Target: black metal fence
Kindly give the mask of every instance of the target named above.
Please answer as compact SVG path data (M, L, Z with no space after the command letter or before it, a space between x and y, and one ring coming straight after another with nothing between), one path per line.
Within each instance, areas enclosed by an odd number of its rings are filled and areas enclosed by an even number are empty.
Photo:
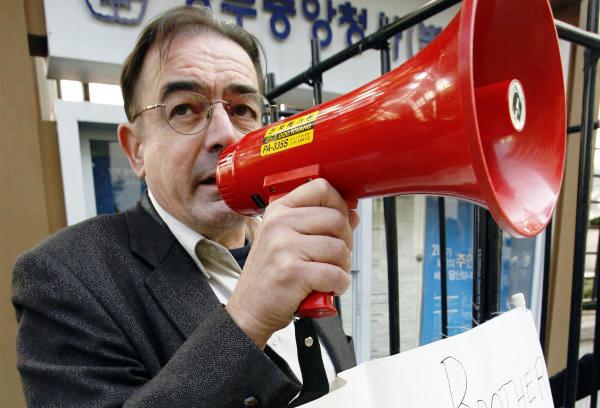
M599 0L589 0L586 31L559 21L555 22L559 37L585 49L584 75L581 125L567 128L564 134L581 132L574 258L567 365L564 383L564 401L555 401L556 405L574 408L577 390L582 301L590 191L590 180L593 156L593 131L599 127L594 117L596 111L595 102L596 73L600 49L600 36L598 36ZM390 38L457 4L461 0L438 0L427 4L415 11L389 24L384 20L380 21L381 29L329 58L320 61L318 42L314 38L311 44L312 62L310 68L276 87L272 75L268 85L267 98L273 102L276 98L302 84L308 84L313 87L315 104L322 102L322 74L332 68L369 49L380 50L382 74L390 70L389 43ZM486 209L475 207L474 216L473 324L477 325L493 317L499 310L500 265L502 232ZM394 197L384 198L384 213L388 270L389 319L390 337L390 355L400 352L400 333L398 275L398 247L396 225L396 205ZM545 241L540 340L543 348L546 342L547 328L548 293L550 271L553 221L546 228ZM440 256L442 337L448 335L447 288L447 270L445 256ZM596 334L594 338L592 390L598 389L598 372L600 368L600 304L596 301ZM438 205L440 224L440 254L446 254L445 216L445 198L439 198ZM592 407L596 407L596 393L592 392ZM600 266L596 268L595 280L599 282ZM600 264L600 256L596 261Z

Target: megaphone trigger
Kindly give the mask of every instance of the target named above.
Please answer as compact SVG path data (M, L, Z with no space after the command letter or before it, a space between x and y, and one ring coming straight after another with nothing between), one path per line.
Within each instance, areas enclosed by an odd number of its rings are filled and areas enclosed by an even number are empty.
M263 186L263 192L268 198L268 203L272 202L305 183L320 177L320 166L317 164L313 164L298 168L273 174L264 177Z

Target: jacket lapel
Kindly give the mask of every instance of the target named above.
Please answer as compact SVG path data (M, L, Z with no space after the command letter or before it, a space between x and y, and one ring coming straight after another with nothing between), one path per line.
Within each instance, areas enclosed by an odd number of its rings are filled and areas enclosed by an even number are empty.
M145 261L153 271L147 276L145 283L149 291L168 317L187 339L206 315L220 304L212 289L191 258L175 238L152 206L148 196L144 195L136 207L127 213L131 242L131 251Z

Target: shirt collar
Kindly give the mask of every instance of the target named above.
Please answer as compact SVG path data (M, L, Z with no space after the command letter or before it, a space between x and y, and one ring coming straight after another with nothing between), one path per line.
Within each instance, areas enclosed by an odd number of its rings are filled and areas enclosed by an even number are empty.
M151 191L148 189L149 198L159 215L167 225L177 240L191 257L204 275L209 279L211 278L209 273L205 269L196 254L195 249L196 245L202 240L206 239L204 236L195 231L174 217L161 207L160 205L154 197Z

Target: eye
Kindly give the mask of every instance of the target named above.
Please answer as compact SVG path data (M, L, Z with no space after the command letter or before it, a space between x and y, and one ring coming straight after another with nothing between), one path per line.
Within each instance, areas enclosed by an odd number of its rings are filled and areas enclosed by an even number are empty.
M254 119L258 117L257 116L256 111L249 106L249 105L242 103L235 105L231 107L231 114L241 118L250 118Z
M190 92L179 92L170 96L165 103L166 111L168 120L191 120L195 118L200 117L206 113L209 105L207 101L200 95Z
M174 106L172 110L170 115L171 117L178 116L184 116L190 113L191 113L191 107L187 104L180 104L175 106Z

